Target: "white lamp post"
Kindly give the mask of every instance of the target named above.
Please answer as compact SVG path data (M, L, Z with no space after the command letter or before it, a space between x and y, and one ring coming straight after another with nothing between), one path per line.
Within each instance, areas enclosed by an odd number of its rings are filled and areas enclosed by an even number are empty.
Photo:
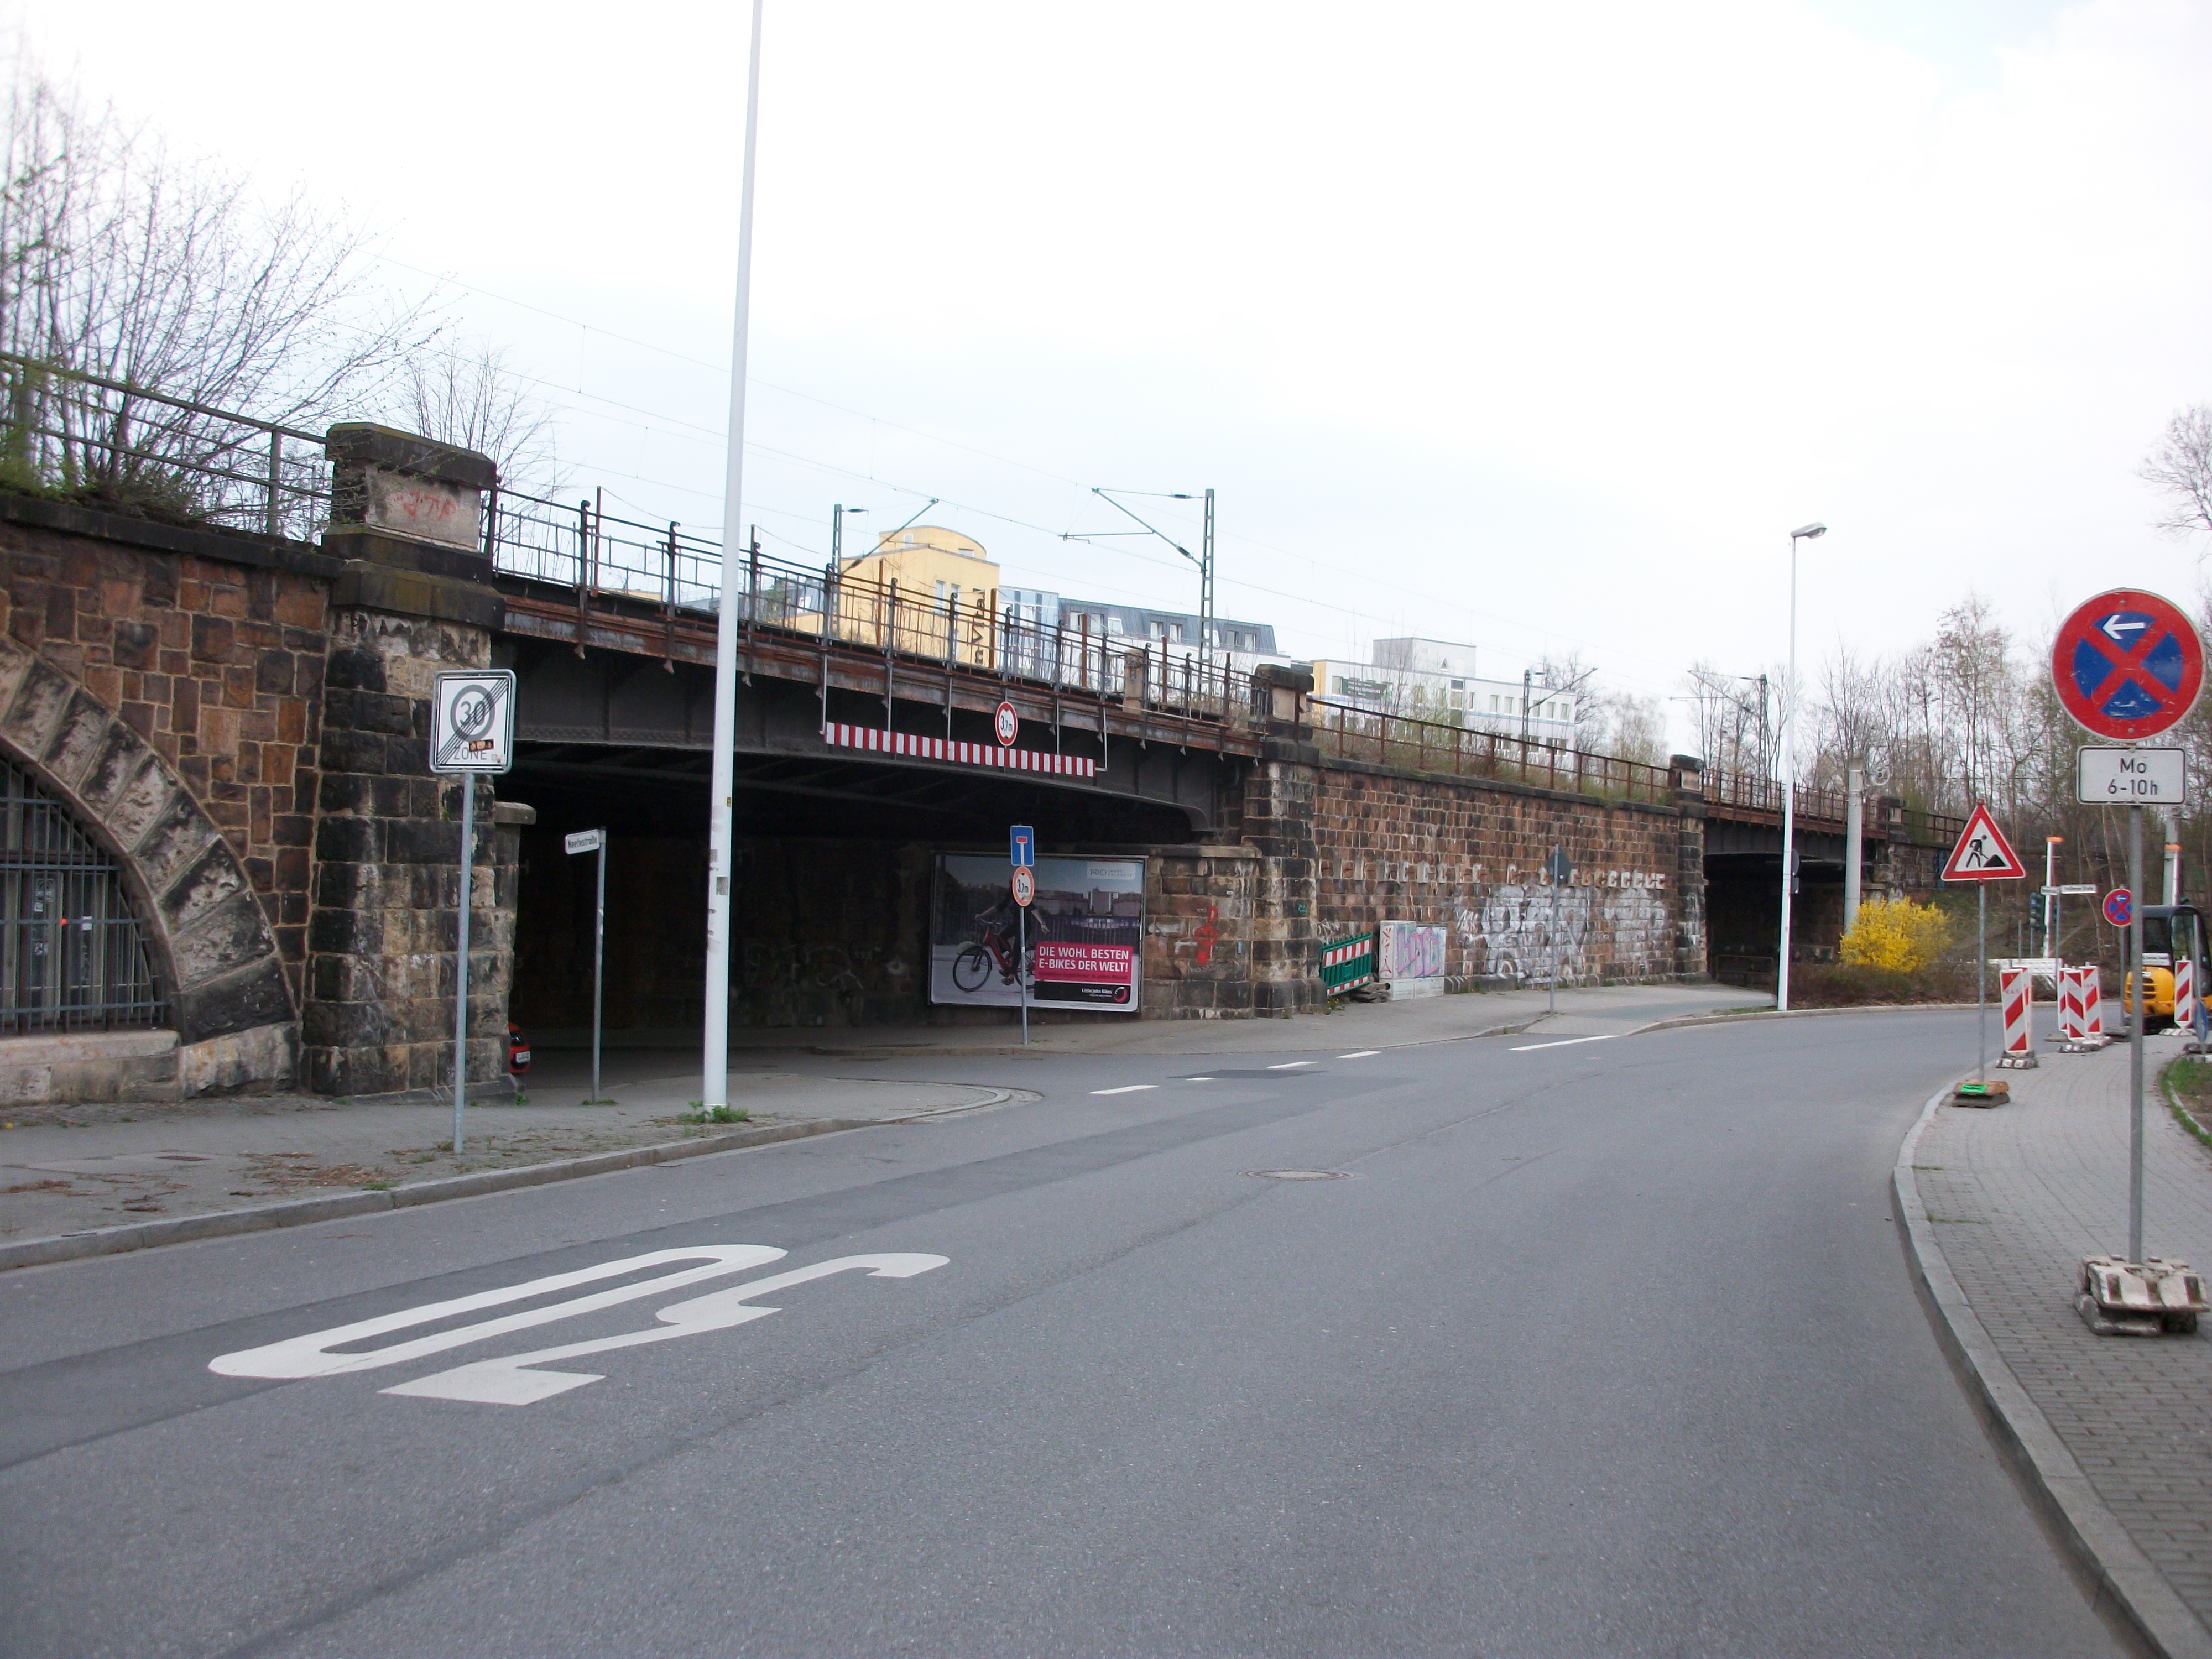
M1784 811L1779 954L1778 974L1777 1008L1788 1011L1792 920L1792 897L1796 878L1794 842L1796 672L1797 544L1802 539L1815 539L1827 533L1826 525L1815 522L1801 526L1790 533L1790 592L1787 696L1783 725L1783 787Z
M763 0L753 0L742 170L738 244L726 464L725 502L714 691L708 850L702 1107L707 1116L727 1103L728 1012L732 906L736 652L743 616L736 577L741 535L742 476Z

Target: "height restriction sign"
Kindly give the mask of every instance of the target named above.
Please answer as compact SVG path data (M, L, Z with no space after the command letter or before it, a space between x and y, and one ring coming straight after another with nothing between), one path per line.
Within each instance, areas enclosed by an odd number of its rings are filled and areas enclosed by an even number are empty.
M2205 678L2203 649L2193 623L2179 608L2160 596L2140 590L2121 589L2103 592L2076 608L2060 627L2053 647L2052 676L2062 704L2073 720L2100 738L2131 743L2154 737L2177 725L2196 703Z

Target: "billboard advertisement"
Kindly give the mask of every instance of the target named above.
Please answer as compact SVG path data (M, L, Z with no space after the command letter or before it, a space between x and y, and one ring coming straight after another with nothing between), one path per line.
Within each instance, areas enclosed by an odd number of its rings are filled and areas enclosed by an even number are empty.
M1020 925L1010 887L1012 869L1004 854L939 854L937 860L931 926L930 1000L935 1003L1017 1008L1025 982L1030 1006L1134 1013L1139 1008L1146 863L1144 860L1037 856L1035 862L1035 900L1027 915L1027 957L1019 950Z

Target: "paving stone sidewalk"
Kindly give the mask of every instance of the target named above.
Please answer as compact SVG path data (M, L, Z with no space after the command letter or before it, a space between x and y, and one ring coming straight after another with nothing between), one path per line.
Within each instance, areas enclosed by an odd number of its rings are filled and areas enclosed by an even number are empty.
M689 1076L641 1077L608 1085L609 1105L577 1105L578 1089L557 1103L540 1093L520 1105L511 1099L469 1105L465 1153L451 1152L451 1103L342 1103L314 1097L283 1096L202 1103L40 1109L39 1122L21 1107L0 1111L0 1241L40 1237L533 1164L732 1132L730 1125L693 1125L682 1118L698 1092L696 1066ZM840 1078L760 1068L731 1073L730 1099L753 1126L771 1127L812 1119L870 1122L996 1101L1004 1091L960 1085Z
M2197 1336L2136 1339L2095 1336L2072 1310L2075 1272L2083 1255L2126 1253L2128 1226L2128 1051L2123 1042L2091 1055L2044 1054L2035 1072L2001 1073L2013 1083L2013 1103L1993 1110L1939 1106L1913 1150L1914 1183L1951 1272L2015 1377L2078 1463L2095 1494L2199 1620L2212 1627L2212 1322ZM2157 1084L2158 1071L2181 1051L2177 1037L2153 1036L2146 1048L2144 1252L2212 1269L2212 1153L2177 1124Z

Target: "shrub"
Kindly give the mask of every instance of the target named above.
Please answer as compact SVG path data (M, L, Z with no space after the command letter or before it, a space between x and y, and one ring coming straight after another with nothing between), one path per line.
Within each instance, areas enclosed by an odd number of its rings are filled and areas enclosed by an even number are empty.
M1841 941L1840 955L1844 964L1907 975L1918 974L1936 961L1949 941L1948 922L1935 906L1917 904L1909 900L1875 900L1862 905L1856 924Z

